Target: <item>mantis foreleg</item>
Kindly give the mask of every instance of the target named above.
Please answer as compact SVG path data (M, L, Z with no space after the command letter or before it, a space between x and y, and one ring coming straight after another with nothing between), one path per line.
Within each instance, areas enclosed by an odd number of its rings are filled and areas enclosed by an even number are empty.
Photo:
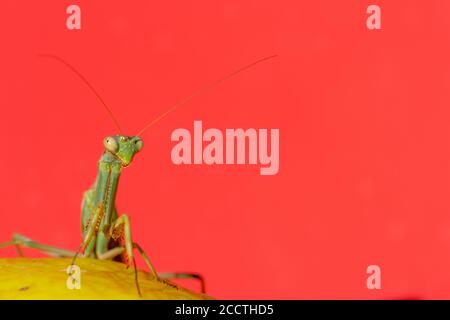
M115 222L111 230L111 236L115 239L119 238L119 237L123 236L125 243L125 250L128 257L129 262L131 262L133 258L133 248L135 248L139 251L143 258L146 264L155 278L158 278L158 276L146 253L144 251L138 244L132 241L130 224L129 217L124 214L119 216Z
M100 221L104 212L104 209L102 205L99 205L95 208L94 213L92 219L87 225L84 234L84 238L81 247L81 252L84 252L85 255L88 256L91 254L94 248L95 244L96 232L97 234L99 223Z
M205 285L204 280L201 275L192 273L157 273L146 253L138 243L132 242L131 233L131 229L129 219L127 215L120 215L116 221L111 231L112 236L118 238L116 237L123 235L125 242L125 249L128 256L130 262L133 258L132 248L137 249L142 256L146 264L155 278L158 279L171 279L175 278L194 279L201 281L201 290L204 294L205 290Z

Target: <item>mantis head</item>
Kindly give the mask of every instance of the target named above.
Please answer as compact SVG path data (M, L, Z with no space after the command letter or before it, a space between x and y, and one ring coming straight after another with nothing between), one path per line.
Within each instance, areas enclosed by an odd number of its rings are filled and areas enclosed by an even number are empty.
M104 138L103 143L105 148L105 152L109 152L111 154L120 161L123 167L127 166L132 162L134 155L140 151L143 146L143 142L140 137L136 136L126 136L118 135L116 136L111 136Z

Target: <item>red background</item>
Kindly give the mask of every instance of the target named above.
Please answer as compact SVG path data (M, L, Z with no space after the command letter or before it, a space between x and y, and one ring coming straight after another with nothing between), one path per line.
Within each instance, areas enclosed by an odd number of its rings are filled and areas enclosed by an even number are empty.
M113 123L91 92L76 76L56 61L36 58L37 53L54 53L73 63L94 85L115 113L128 135L135 134L147 122L196 89L256 59L276 53L278 58L249 70L179 109L144 135L145 147L123 174L117 198L119 211L131 215L134 238L147 250L158 271L200 271L206 278L210 295L223 298L450 298L449 136L450 74L450 1L206 1L194 1L98 1L2 1L0 7L0 104L1 170L0 241L7 241L17 231L41 242L76 249L80 241L80 204L82 192L93 183L104 137L116 133ZM274 176L259 176L259 166L175 166L170 160L170 133L177 128L191 128L195 119L202 120L204 128L280 128L280 172ZM66 6L78 3L82 11L82 31L66 30ZM374 263L382 267L382 290L369 291L366 286L366 267ZM378 4L382 11L382 31L369 31L366 27L367 5ZM15 255L12 249L2 249L0 256Z

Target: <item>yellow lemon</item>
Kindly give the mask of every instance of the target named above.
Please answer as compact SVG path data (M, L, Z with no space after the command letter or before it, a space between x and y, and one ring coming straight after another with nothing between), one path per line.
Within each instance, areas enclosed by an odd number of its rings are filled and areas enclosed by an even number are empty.
M123 264L118 262L84 258L76 259L76 267L72 269L73 279L69 277L68 271L72 259L68 258L13 258L9 259L0 259L0 299L138 299L212 299L208 295L198 294L178 286L171 282L156 280L151 274L138 270L138 281L142 296L139 296L136 286L134 268L128 268Z

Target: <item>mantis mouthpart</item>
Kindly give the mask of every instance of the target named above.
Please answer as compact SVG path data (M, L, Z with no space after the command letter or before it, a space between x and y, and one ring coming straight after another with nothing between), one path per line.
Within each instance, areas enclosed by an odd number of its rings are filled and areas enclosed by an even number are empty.
M205 293L205 285L203 277L196 273L157 273L144 250L132 239L129 215L123 214L119 215L115 203L116 195L120 176L124 167L131 164L135 155L143 149L143 142L140 137L144 132L169 114L195 97L211 89L226 80L261 62L277 57L273 55L253 62L198 90L173 106L149 123L135 136L129 136L123 135L119 123L110 109L87 79L71 65L60 57L49 54L41 54L37 56L56 59L73 71L91 90L98 98L110 115L120 134L107 137L103 140L104 151L98 163L98 172L94 185L83 194L81 218L82 243L77 251L71 251L39 243L21 235L14 234L12 241L0 244L0 248L12 245L16 246L18 253L22 255L21 246L33 248L54 256L65 257L73 257L71 267L75 265L76 257L81 256L105 260L114 259L126 263L127 267L133 266L135 270L135 281L138 294L141 296L134 254L134 249L140 253L154 278L167 284L172 285L162 279L185 278L200 280L201 286L201 291Z

